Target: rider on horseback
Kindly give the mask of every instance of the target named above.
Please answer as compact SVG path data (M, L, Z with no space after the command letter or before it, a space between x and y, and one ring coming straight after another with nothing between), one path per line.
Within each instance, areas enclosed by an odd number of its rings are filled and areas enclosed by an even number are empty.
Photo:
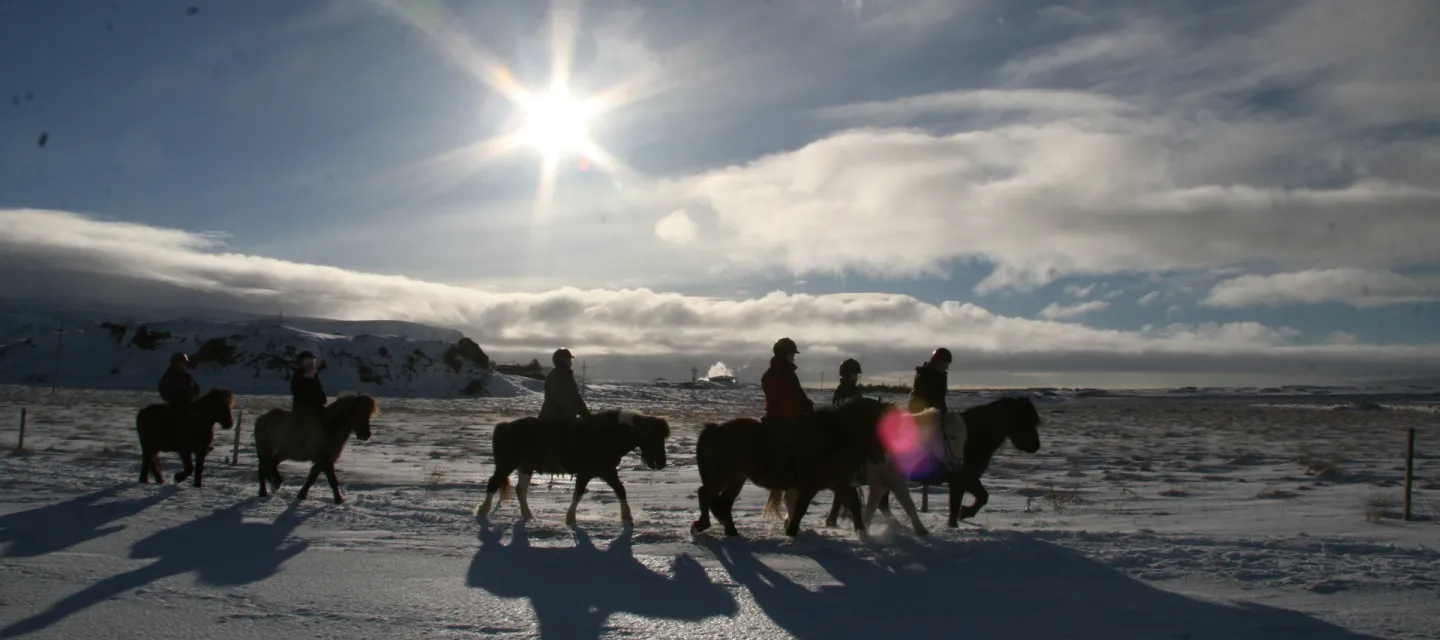
M184 353L177 352L171 355L169 366L157 385L162 401L170 407L172 416L178 418L200 394L200 389L197 382L188 369L192 365Z
M946 396L948 388L947 373L953 357L948 349L942 347L935 350L927 362L915 368L916 373L909 398L908 410L912 413L917 413L930 408L938 409L942 416L947 409Z
M837 406L847 400L861 396L858 386L858 379L862 372L860 363L852 358L842 362L839 369L839 375L840 381L834 392L832 403Z
M786 336L777 341L772 347L773 355L768 370L762 375L761 382L766 404L765 409L765 419L770 420L792 421L814 411L814 406L801 384L796 372L797 367L794 363L795 356L799 353L797 344Z
M315 357L310 351L302 351L297 357L299 366L292 374L290 387L292 395L291 414L296 421L318 421L328 403L328 399L318 374Z
M580 394L572 369L573 354L565 347L555 351L552 357L553 368L546 376L545 381L544 400L538 417L542 419L569 420L576 420L590 417L590 412L583 398Z

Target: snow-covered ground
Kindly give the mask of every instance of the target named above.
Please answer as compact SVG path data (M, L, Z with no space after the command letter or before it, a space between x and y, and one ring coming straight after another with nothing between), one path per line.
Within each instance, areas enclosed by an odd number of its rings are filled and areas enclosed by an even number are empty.
M687 532L695 514L693 446L701 423L757 413L762 402L753 388L688 391L645 386L593 385L586 393L592 407L618 406L671 416L674 431L666 470L648 471L632 455L622 471L638 524L624 533L612 491L596 480L581 507L578 532L562 525L572 481L539 477L530 501L538 519L520 528L512 500L483 528L471 515L491 466L490 433L496 422L538 410L539 395L476 399L382 399L371 442L352 442L339 465L346 505L331 505L323 483L299 506L291 500L306 467L286 462L287 486L271 499L258 498L248 429L255 415L287 398L244 395L240 465L226 466L233 432L219 430L206 487L139 485L133 415L152 393L0 387L0 443L13 447L21 407L28 408L27 454L0 457L0 636L37 638L241 638L268 637L433 638L487 633L507 637L780 638L904 637L1031 638L1434 638L1440 625L1440 419L1432 405L1383 402L1357 411L1346 398L1277 397L1243 399L1128 397L1057 398L1041 405L1043 447L1035 456L1004 447L987 478L990 506L956 531L944 528L942 491L931 489L930 538L916 539L905 525L874 524L875 540L861 544L850 530L822 527L831 496L822 493L798 542L785 541L778 522L760 518L765 492L747 487L736 510L744 541ZM1419 429L1414 522L1398 520L1405 428ZM179 466L172 454L164 459L167 477Z

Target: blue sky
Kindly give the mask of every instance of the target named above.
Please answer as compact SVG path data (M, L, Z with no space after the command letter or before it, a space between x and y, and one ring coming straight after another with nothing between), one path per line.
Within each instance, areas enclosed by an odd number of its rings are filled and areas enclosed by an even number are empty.
M602 357L628 374L714 358L761 362L776 334L797 338L816 373L848 354L869 357L876 372L903 371L942 343L975 363L960 378L1083 384L1086 380L1242 382L1421 376L1440 371L1440 280L1432 254L1440 236L1440 71L1417 62L1440 53L1433 36L1438 9L1432 2L1000 2L996 0L855 0L727 3L645 1L524 3L417 1L124 2L19 0L0 8L0 215L10 277L0 294L105 300L132 291L188 303L342 317L395 317L460 327L499 351L532 352L563 343ZM485 159L447 152L514 130L526 111L479 78L502 67L517 84L541 94L551 79L555 25L573 25L569 86L576 97L618 96L591 120L590 137L612 160L581 169L574 154L561 157L548 208L537 214L541 154L525 146Z

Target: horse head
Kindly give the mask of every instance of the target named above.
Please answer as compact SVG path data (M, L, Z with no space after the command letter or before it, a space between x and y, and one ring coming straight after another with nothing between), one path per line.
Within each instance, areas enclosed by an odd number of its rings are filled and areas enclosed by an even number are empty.
M640 451L642 460L647 467L653 470L663 470L667 463L665 442L670 434L670 427L667 420L662 417L645 415L629 411L620 411L617 417L619 421L627 426Z
M379 412L378 404L375 399L367 394L356 394L354 395L341 395L337 400L326 407L324 411L324 420L327 425L343 426L351 431L358 440L368 441L372 435L370 423L371 418Z
M223 429L230 429L234 427L233 416L234 395L229 389L213 388L202 396L196 404L207 424L219 423Z
M884 461L886 453L879 437L879 426L885 415L896 408L895 404L861 396L848 401L829 411L834 411L839 420L838 427L842 429L846 437L846 447L855 452L863 455L867 461L878 464Z
M1033 402L1030 397L1007 397L1000 400L1000 404L1006 415L1006 431L1008 439L1017 448L1026 453L1036 453L1040 447L1040 439L1038 433L1038 429L1041 419Z

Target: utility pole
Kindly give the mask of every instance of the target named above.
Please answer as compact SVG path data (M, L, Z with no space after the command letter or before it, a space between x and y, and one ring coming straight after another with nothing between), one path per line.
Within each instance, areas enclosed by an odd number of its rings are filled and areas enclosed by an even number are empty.
M691 382L693 383L698 380L698 367L692 365L691 374L692 372L692 377Z
M57 391L58 381L58 377L60 370L61 357L63 346L63 337L66 331L64 325L64 321L61 317L59 320L60 324L57 333L57 346L55 354L55 358L54 367L52 375L52 390L51 395L55 395Z
M582 384L586 384L588 382L588 378L587 374L588 366L584 360L582 360Z
M820 389L822 392L825 388L825 382L824 384L825 376L825 375L822 371L820 374Z

